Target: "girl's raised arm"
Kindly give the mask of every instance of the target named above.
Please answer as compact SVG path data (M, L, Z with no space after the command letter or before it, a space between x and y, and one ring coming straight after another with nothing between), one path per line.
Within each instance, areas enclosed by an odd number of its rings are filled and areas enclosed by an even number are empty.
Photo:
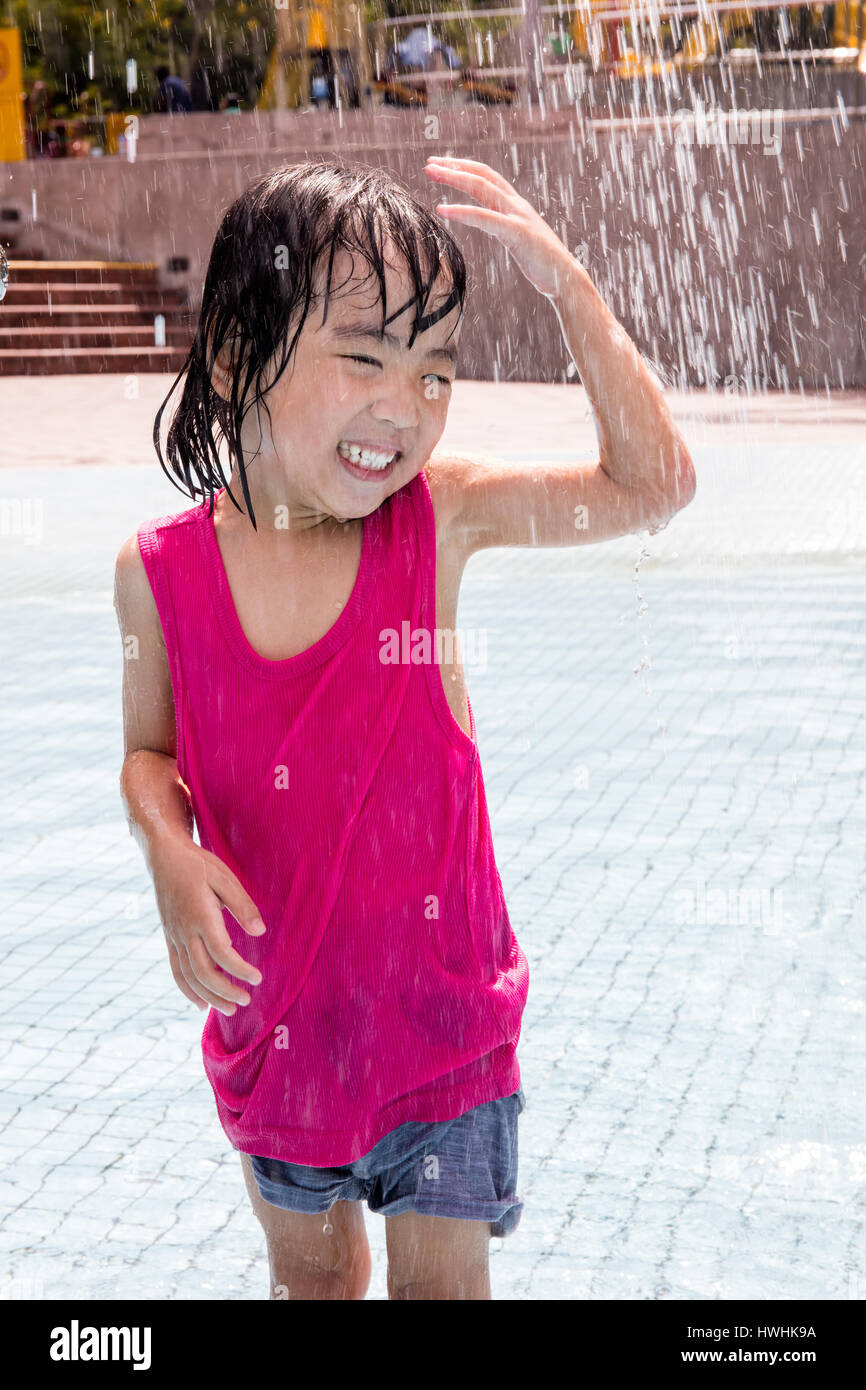
M443 156L427 160L427 177L478 199L478 206L462 203L438 204L442 217L482 230L504 244L528 282L554 305L564 338L593 409L599 441L599 459L549 467L528 462L517 468L495 460L453 461L451 487L460 504L452 506L469 550L483 546L535 545L555 546L605 540L644 529L658 530L693 499L697 482L689 451L654 376L585 271L532 205L499 173L481 161Z

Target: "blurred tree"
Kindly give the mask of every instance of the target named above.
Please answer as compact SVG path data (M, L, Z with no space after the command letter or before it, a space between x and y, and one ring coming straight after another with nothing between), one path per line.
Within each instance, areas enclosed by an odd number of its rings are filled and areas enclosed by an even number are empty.
M238 91L246 103L253 105L264 76L275 29L273 0L120 0L102 8L82 0L6 0L4 22L18 26L22 34L25 85L29 89L37 79L47 83L53 95L55 115L75 114L86 91L103 110L153 111L158 84L153 69L163 62L189 86L199 64L207 68L216 101L228 91ZM138 71L138 91L129 99L126 87L126 61L135 58ZM89 76L91 51L93 76Z

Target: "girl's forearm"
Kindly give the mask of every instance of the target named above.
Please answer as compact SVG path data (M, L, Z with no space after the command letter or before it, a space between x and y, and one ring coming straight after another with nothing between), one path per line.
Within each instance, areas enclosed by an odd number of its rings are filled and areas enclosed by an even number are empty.
M120 788L130 832L143 853L149 872L153 875L153 857L160 845L180 839L192 840L194 821L188 790L179 775L175 757L149 750L137 750L126 755L121 773Z
M550 295L567 345L573 357L596 418L602 467L614 481L629 488L687 498L695 486L691 459L662 394L637 349L579 262L569 256L563 268L557 293Z

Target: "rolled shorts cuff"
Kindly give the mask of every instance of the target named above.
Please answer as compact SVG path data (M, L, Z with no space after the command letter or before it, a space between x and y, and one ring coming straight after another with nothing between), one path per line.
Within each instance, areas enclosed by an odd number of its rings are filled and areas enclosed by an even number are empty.
M490 1222L492 1236L501 1237L511 1233L520 1221L524 1205L517 1188L518 1168L517 1121L526 1104L521 1087L511 1096L476 1107L454 1121L407 1125L386 1136L370 1153L356 1163L333 1169L313 1168L252 1156L253 1173L262 1199L277 1207L305 1215L325 1215L337 1200L364 1200L371 1211L387 1217L413 1210L422 1215ZM426 1181L425 1163L436 1155L436 1182ZM404 1152L408 1142L412 1153Z
M491 1222L491 1237L502 1238L514 1231L519 1223L523 1212L524 1203L518 1196L510 1202L463 1204L446 1203L442 1204L430 1204L416 1198L401 1198L383 1208L370 1208L387 1217L399 1215L408 1210L414 1210L420 1215L428 1215L445 1218Z
M370 1211L386 1218L415 1210L418 1214L465 1220L487 1221L491 1223L491 1236L501 1238L515 1230L521 1219L524 1203L517 1195L510 1201L464 1203L460 1204L450 1201L440 1203L427 1201L411 1194L399 1197L382 1205L376 1205L374 1198L359 1190L357 1196L351 1197L344 1191L338 1196L325 1198L324 1203L316 1200L316 1195L299 1188L288 1188L284 1185L271 1183L256 1174L256 1181L261 1195L269 1204L300 1214L325 1216L337 1200L366 1200Z

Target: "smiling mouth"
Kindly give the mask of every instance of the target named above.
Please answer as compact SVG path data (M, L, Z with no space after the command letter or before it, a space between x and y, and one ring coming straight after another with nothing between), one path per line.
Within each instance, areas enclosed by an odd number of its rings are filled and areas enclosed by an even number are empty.
M336 452L342 463L356 476L380 476L390 472L403 455L401 450L397 449L388 450L356 445L348 441L342 441L338 444Z

